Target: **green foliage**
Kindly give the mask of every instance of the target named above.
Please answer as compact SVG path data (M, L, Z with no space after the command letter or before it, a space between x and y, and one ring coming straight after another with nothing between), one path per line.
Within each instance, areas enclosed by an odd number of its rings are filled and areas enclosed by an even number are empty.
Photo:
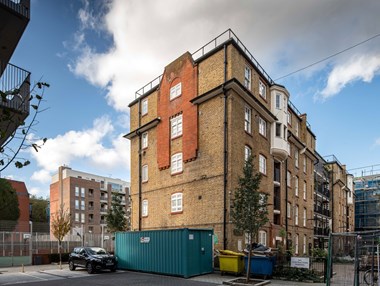
M269 221L268 216L267 199L267 195L259 192L259 189L262 175L254 170L251 157L246 163L243 170L243 177L239 178L239 187L236 189L233 203L233 207L231 211L231 217L236 229L248 234L252 234L256 239L259 229Z
M313 257L324 258L326 258L328 255L327 250L319 248L313 248L311 253Z
M19 204L17 194L11 185L6 179L0 178L0 217L2 221L7 221L3 227L7 226L7 229L12 230L14 229L16 225L20 215Z
M47 213L48 203L50 203L46 200L41 198L37 198L36 196L32 196L30 199L30 203L32 208L31 219L34 222L48 222Z
M249 239L250 245L257 237L259 229L269 221L268 216L267 199L267 195L259 192L259 189L261 181L261 174L255 171L252 163L253 159L251 156L246 162L243 171L243 177L239 177L239 185L234 194L234 199L231 211L231 217L236 230L240 231L247 234ZM248 258L248 263L246 277L246 282L248 283L250 276L249 270L251 261L250 257L251 253L249 251Z
M125 216L125 209L123 205L121 203L121 196L119 195L113 195L112 200L111 206L108 210L106 217L106 219L107 227L110 232L125 231L127 230L127 220Z
M323 274L324 273L319 273L313 270L299 268L285 267L279 267L274 270L273 276L277 278L280 278L286 280L302 282L302 281L313 282L317 282L322 283L324 279Z

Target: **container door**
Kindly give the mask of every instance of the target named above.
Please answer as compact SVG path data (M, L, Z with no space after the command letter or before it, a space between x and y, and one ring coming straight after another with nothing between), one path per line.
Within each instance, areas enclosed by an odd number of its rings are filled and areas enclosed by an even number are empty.
M201 231L200 233L199 231L200 237L200 247L201 253L200 258L201 272L199 273L209 273L213 271L212 258L212 232L210 231Z

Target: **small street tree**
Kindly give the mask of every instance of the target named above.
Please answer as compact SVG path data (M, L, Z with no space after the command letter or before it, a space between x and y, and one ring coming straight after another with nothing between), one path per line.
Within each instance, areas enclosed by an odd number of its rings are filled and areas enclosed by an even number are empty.
M71 217L70 213L66 210L65 210L63 205L62 204L58 212L52 215L51 224L52 234L53 232L54 237L58 240L59 248L59 254L60 268L62 269L61 245L65 235L70 231L71 227Z
M127 230L128 226L127 225L127 220L125 216L125 209L123 205L121 203L121 196L116 194L114 194L112 198L111 208L109 208L106 217L106 221L108 230L112 233L114 233L118 231L123 231Z
M243 176L239 178L239 185L234 194L233 206L231 212L231 216L236 230L242 232L247 236L249 244L248 263L246 277L246 282L248 283L250 278L251 260L251 252L252 244L257 238L259 229L268 222L267 195L259 192L259 190L261 179L261 174L254 170L253 159L251 156L245 163L243 171Z

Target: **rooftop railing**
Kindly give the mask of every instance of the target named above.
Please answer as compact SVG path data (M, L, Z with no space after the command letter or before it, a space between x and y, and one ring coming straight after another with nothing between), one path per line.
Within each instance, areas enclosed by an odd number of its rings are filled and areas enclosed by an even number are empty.
M253 56L231 29L229 29L224 32L194 52L192 54L194 60L199 59L208 53L212 51L227 41L232 40L242 49L245 54L251 61L256 68L257 68L270 84L274 84L274 82L264 69ZM159 85L162 78L162 74L138 90L135 94L135 99L143 95Z
M0 106L7 107L25 113L29 113L29 106L30 84L30 72L11 64L8 64L0 78L0 91L6 94L5 98L0 98Z
M290 100L288 100L288 104L295 113L300 117L302 115L301 113ZM311 129L311 126L307 120L306 123L306 124L309 129Z
M0 4L1 4L7 7L20 14L28 19L30 19L30 0L0 0Z
M323 156L324 160L328 163L332 163L335 162L342 166L342 165L338 159L337 159L335 155L329 155L324 157Z

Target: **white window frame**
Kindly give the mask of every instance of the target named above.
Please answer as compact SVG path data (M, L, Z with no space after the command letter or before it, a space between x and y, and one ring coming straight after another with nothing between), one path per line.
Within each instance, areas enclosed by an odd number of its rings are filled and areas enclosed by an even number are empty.
M144 132L142 135L142 149L144 149L148 147L148 132Z
M75 222L79 222L80 220L79 213L75 212Z
M287 122L289 125L293 125L291 124L292 116L292 115L290 111L288 109L287 116Z
M174 117L170 119L171 125L171 137L172 139L178 137L182 135L182 129L183 131L182 124L182 114L179 115Z
M297 204L295 207L295 215L294 213L295 221L295 225L299 225L299 207Z
M75 196L78 197L79 197L79 192L80 194L79 190L79 187L77 186L75 186Z
M259 154L259 170L262 174L266 175L267 169L267 158L261 154Z
M83 187L81 187L81 197L84 198L85 196L85 188Z
M182 94L182 87L181 82L175 85L170 88L170 100L172 100L178 97Z
M298 168L299 168L299 151L296 147L295 149L294 153L295 151L295 157L294 155L295 159L295 161L294 159L295 163L295 167Z
M289 171L287 171L287 186L290 187L291 187L291 179L292 175L291 177L291 172Z
M260 79L259 81L259 94L262 98L266 99L267 98L266 95L266 86Z
M179 173L183 171L182 157L182 153L177 153L171 156L171 174L175 174Z
M259 118L259 133L265 137L267 136L267 124L265 120L260 117Z
M259 243L265 246L267 245L267 232L263 230L260 230L259 233L259 237L258 235L259 241Z
M307 223L307 210L305 207L303 210L303 226L306 227Z
M304 181L303 194L303 199L306 200L307 198L307 185L306 181Z
M252 154L252 148L250 146L246 145L245 146L245 161L249 161L248 160Z
M141 105L141 115L146 115L148 112L148 98L146 98L142 100Z
M148 165L143 165L142 168L142 182L147 182L149 177L148 176Z
M148 200L146 199L145 198L142 202L142 216L144 217L148 216Z
M244 86L249 90L251 90L252 71L252 70L249 66L245 66L245 71Z
M298 256L299 250L299 234L296 234L295 239L295 254L297 254Z
M85 210L85 202L83 199L81 202L81 210Z
M277 137L281 137L282 125L281 123L277 122L275 124L275 136Z
M276 93L275 98L275 108L279 110L281 110L281 105L282 99L281 101L282 95L280 93Z
M79 210L80 208L79 200L76 199L75 202L75 209Z
M245 107L245 123L244 128L247 133L251 134L252 130L251 126L252 116L252 110L247 104Z
M303 249L303 254L306 254L307 253L306 249L307 243L307 236L308 235L304 234Z
M81 213L81 223L85 223L85 214L83 213Z
M306 155L304 155L303 160L303 172L306 173L307 171L307 160Z
M295 125L295 135L298 136L299 136L299 124L298 120L296 120Z
M291 203L289 202L287 202L287 218L291 218Z
M298 176L295 176L295 196L297 196L298 198L299 194L299 180Z
M181 212L183 211L183 194L181 193L176 193L171 195L171 211L172 213Z

